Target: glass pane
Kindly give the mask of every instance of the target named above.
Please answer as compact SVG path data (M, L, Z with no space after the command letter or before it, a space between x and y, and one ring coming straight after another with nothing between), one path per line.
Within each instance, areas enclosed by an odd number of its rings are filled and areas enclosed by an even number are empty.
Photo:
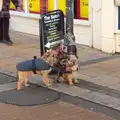
M15 6L12 2L11 0L10 3L10 10L15 10L16 9ZM22 7L23 11L24 9L24 0L20 0Z

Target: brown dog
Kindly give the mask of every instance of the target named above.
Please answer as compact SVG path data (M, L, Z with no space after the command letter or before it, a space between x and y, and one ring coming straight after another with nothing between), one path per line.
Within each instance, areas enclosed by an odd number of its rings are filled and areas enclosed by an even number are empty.
M22 70L17 70L18 77L17 90L20 90L21 89L21 85L24 85L25 87L30 86L26 83L28 82L28 78L29 76L33 76L34 74L33 70L31 69L32 70L27 71L29 70L26 71ZM50 50L48 51L43 55L41 59L45 61L45 63L46 63L51 66L52 66L56 63L57 59L56 61L56 55ZM51 85L49 81L48 76L49 73L52 69L52 67L48 68L50 69L45 70L43 69L42 71L42 69L34 71L37 72L35 74L41 75L43 78L43 82L44 82L46 86L50 86Z

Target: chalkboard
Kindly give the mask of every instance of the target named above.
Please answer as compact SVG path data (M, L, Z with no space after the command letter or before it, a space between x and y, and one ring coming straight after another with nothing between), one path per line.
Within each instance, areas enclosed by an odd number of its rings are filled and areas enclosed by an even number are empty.
M41 54L45 54L43 53L46 52L47 49L53 49L57 46L61 44L64 40L64 15L62 11L60 10L57 10L53 11L47 12L41 15L40 26L40 38Z

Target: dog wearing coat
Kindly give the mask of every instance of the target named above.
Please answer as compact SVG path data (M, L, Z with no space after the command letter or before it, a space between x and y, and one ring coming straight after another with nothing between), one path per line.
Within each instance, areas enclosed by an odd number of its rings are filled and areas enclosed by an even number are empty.
M17 89L18 90L20 90L22 85L26 86L25 87L29 86L28 82L28 78L29 76L33 76L35 74L41 75L43 78L43 82L44 82L46 86L50 86L51 85L48 78L48 75L52 69L52 68L56 62L57 61L56 59L56 55L51 51L53 50L50 50L48 51L40 58L33 57L35 58L32 60L28 60L21 62L16 65L18 78Z

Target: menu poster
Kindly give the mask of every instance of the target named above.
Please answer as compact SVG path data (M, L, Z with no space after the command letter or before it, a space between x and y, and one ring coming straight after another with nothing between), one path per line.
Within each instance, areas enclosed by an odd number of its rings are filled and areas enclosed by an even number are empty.
M77 17L81 19L88 19L89 15L89 0L77 0Z
M43 35L44 39L43 37L44 42L44 46L47 48L52 48L58 45L62 42L63 42L64 38L64 15L62 11L60 10L56 10L54 11L53 11L46 13L42 15L42 25L41 23L43 30Z
M80 17L84 18L88 18L88 0L81 0L80 3Z

